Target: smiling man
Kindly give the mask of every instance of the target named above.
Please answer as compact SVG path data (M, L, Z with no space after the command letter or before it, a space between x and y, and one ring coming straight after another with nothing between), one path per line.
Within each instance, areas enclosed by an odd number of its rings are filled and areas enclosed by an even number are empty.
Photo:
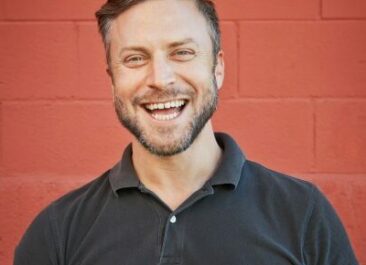
M270 170L246 159L238 146L230 136L213 131L210 119L217 107L218 93L224 78L224 64L217 16L212 2L207 0L109 0L96 14L106 50L108 69L112 84L115 109L120 122L136 137L126 149L120 162L97 179L57 200L39 214L25 234L16 251L15 264L101 265L112 264L140 265L153 264L208 264L212 265L315 264L341 265L357 263L343 227L332 207L320 192L311 184Z
M211 124L209 120L216 108L217 102L217 89L222 85L224 66L221 52L218 47L213 47L212 39L220 37L217 33L210 29L208 22L197 7L195 1L145 1L130 8L110 22L104 38L109 60L109 72L112 79L115 108L119 121L137 138L132 144L133 154L132 158L139 180L159 197L173 210L205 183L212 175L221 156L221 150L215 139ZM99 21L103 25L108 18L101 9L99 13ZM207 7L200 3L202 9Z

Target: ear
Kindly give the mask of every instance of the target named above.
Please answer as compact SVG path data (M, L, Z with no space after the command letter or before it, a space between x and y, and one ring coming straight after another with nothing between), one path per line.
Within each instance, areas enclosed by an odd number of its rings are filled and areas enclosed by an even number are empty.
M115 92L115 88L113 84L111 84L111 90L112 96L113 104L115 104L115 98L116 100Z
M113 80L113 76L111 71L109 67L105 69L107 70L106 71L111 80L111 89L113 100L114 100L115 93L115 89Z
M218 89L220 89L222 87L224 79L224 73L225 69L224 60L224 54L222 50L220 50L217 55L216 58L216 64L214 72Z
M114 80L112 71L110 67L108 66L106 69L106 71L108 75L109 76L112 83L113 84L114 84Z
M108 68L107 66L106 71L110 78L112 78L112 73L109 67Z

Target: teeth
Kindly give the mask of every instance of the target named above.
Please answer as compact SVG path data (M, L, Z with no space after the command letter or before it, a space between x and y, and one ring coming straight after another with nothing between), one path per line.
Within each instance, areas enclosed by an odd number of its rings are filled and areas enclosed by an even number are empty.
M164 121L170 120L173 119L178 116L179 113L178 112L174 112L174 113L167 115L156 114L152 114L153 118L157 120Z
M176 101L172 101L164 103L154 103L145 105L145 109L146 108L152 111L152 110L161 109L167 109L177 107L179 107L185 104L184 100L174 100Z

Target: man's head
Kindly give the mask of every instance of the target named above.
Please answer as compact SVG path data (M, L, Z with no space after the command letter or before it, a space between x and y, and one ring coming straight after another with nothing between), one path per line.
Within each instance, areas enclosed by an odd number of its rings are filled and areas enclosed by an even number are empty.
M107 61L109 64L109 47L110 41L108 37L109 30L112 22L115 18L135 5L147 1L152 1L150 0L108 0L95 14L98 22L99 32L101 33L104 45L106 50ZM221 36L218 17L213 3L211 0L193 0L197 8L206 20L209 26L209 31L213 47L213 56L216 56L221 49Z
M114 101L117 115L122 124L138 139L140 143L152 153L161 156L170 156L181 152L187 149L206 125L216 108L217 102L217 91L222 85L224 68L222 54L220 49L217 19L213 6L210 1L182 0L148 0L142 1L112 0L102 7L101 11L97 11L98 20L106 47L109 68L109 72L112 78ZM210 7L218 30L214 34L213 27L197 3L204 3ZM101 14L111 12L109 20ZM118 8L119 14L112 10ZM218 44L215 40L214 36L218 37Z

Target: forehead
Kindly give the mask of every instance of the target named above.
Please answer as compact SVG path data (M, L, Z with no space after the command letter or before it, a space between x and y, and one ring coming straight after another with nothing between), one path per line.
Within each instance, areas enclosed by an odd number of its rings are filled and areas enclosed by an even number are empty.
M166 43L178 41L184 39L191 39L201 45L211 45L208 23L203 15L197 8L193 0L148 0L132 7L118 16L111 24L110 33L110 39L112 46L114 42L125 45L158 45Z

